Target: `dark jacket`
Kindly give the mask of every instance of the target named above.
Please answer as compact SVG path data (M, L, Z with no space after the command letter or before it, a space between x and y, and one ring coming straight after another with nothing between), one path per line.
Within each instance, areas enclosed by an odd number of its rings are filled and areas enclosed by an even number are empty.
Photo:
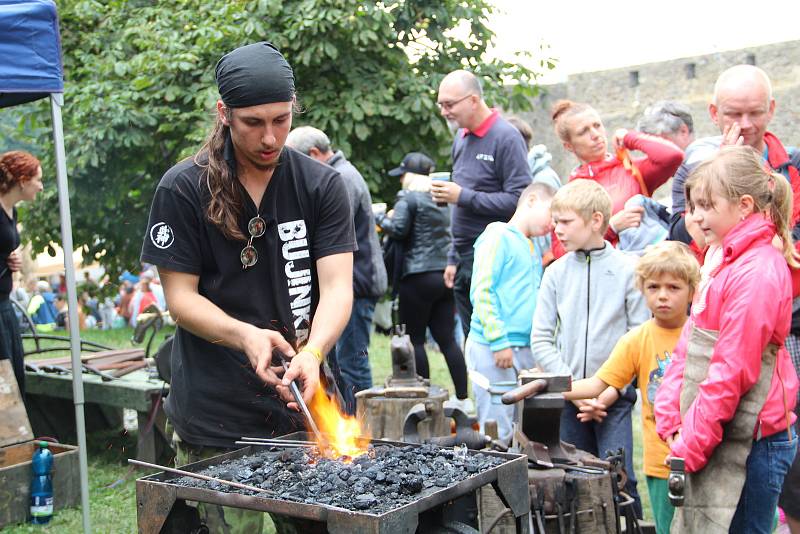
M394 216L390 218L384 216L379 219L378 223L390 238L406 241L403 265L403 277L413 274L435 271L443 271L447 265L447 254L450 243L450 215L448 207L439 207L433 202L430 193L421 191L404 191L399 192L394 207Z
M353 263L353 289L355 298L378 298L384 294L387 288L387 275L383 260L379 241L375 228L375 222L372 210L372 201L368 187L364 179L357 169L347 160L341 151L337 151L327 163L340 173L347 189L350 200L350 206L354 221L358 250L354 252Z

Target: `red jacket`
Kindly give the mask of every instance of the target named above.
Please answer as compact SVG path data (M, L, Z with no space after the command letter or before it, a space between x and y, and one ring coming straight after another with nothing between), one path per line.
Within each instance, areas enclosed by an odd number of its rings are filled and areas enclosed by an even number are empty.
M758 417L754 438L764 437L786 430L787 423L796 419L793 413L798 387L798 378L784 344L790 325L792 305L790 274L785 258L770 244L775 232L775 226L759 214L754 214L734 227L725 237L723 243L723 260L708 288L705 300L705 308L695 314L700 295L696 295L692 316L687 322L657 394L655 409L657 432L665 440L680 429L680 437L673 442L671 449L672 455L684 458L688 472L696 472L703 468L723 437L723 425L733 417L741 398L759 379L762 352L769 342L780 346L767 400ZM719 332L706 378L699 386L697 396L681 420L680 409L680 393L684 374L688 335L692 324L698 327Z
M679 167L683 159L683 153L676 145L662 138L630 130L623 139L624 148L643 152L646 157L632 159L633 164L637 167L648 190L648 195L667 181ZM604 160L583 164L574 169L568 180L589 179L596 181L610 194L612 202L612 215L623 209L625 201L638 194L644 194L636 177L626 168L621 160L614 156L608 155ZM566 252L553 233L552 240L552 249L556 259L560 257ZM614 246L618 241L618 236L609 228L605 236Z

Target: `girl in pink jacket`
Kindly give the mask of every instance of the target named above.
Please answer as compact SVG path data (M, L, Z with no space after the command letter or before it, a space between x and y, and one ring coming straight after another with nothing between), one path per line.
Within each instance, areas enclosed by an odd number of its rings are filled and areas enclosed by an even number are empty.
M784 176L767 173L759 156L748 146L723 147L716 157L697 167L685 185L687 202L709 246L692 310L656 398L655 411L658 435L670 444L671 456L684 458L687 475L684 508L678 508L672 532L770 532L782 481L795 455L797 439L792 430L798 379L783 343L790 328L792 293L789 266L800 264L788 231L792 203L790 186Z

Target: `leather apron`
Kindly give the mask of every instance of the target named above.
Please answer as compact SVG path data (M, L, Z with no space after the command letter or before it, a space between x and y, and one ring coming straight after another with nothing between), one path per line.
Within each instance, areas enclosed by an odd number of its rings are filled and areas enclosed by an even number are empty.
M706 534L727 533L739 501L746 477L746 461L753 445L753 432L768 395L776 362L779 347L769 343L762 354L760 375L757 382L740 400L733 418L723 426L723 439L714 451L706 466L699 472L686 474L684 506L676 508L670 533L701 533ZM693 327L687 346L686 362L680 400L680 410L682 417L697 396L699 384L706 379L713 351L719 332Z

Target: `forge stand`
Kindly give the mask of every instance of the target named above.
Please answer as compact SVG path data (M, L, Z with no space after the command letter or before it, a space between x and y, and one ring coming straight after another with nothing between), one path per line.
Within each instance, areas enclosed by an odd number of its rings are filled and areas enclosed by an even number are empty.
M306 534L328 533L335 534L395 534L468 532L446 526L452 515L449 505L457 498L474 492L483 485L492 484L504 505L513 513L516 532L529 534L530 499L528 489L527 457L517 454L482 452L506 460L501 465L474 475L448 488L423 492L418 500L380 515L352 511L329 506L217 491L206 488L184 487L170 482L179 476L161 472L139 479L136 483L138 530L140 534L191 532L199 526L196 510L185 502L192 501L272 513L304 520L310 523L311 527L302 526ZM226 460L249 455L255 452L252 446L182 467L188 471L198 471Z

